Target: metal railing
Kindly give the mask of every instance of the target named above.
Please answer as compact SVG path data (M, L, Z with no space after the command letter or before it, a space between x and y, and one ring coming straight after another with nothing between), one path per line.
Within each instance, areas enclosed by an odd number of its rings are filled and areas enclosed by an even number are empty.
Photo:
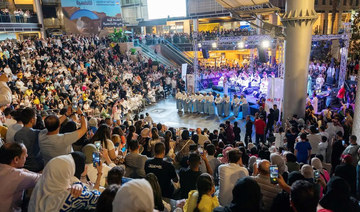
M0 15L0 23L38 23L37 15L25 16L17 16L10 14L6 15Z

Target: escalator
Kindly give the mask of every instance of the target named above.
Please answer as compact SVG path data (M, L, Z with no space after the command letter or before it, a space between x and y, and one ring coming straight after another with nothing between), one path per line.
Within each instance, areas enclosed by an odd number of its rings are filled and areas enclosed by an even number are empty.
M161 44L161 53L169 59L174 61L179 65L186 63L190 65L193 65L193 58L192 58L181 51L180 48L170 42L166 40L165 39L163 44Z
M153 49L152 49L146 45L145 45L141 43L139 45L141 48L143 53L147 58L151 58L154 61L158 61L159 63L164 65L168 67L175 67L178 65L174 63L170 61L170 60L159 54L155 54Z

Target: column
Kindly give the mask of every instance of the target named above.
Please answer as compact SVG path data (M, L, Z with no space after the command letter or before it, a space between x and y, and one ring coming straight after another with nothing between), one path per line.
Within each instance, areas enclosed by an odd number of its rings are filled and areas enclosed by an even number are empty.
M354 117L353 122L352 134L357 136L357 143L360 144L360 95L357 93L355 101ZM359 71L357 78L357 88L360 88L360 73Z
M342 15L343 11L341 10L340 9L338 13L337 28L336 26L337 31L334 31L334 34L338 34L339 31L342 27ZM341 2L340 3L341 5Z
M304 117L305 113L307 86L307 80L309 63L312 37L312 26L318 17L314 9L314 0L287 0L285 10L286 11L281 20L285 28L286 41L285 42L285 72L284 77L283 116L284 120L291 117L295 114L300 117Z
M40 0L34 0L34 4L36 8L36 11L38 22L41 26L40 31L42 39L43 38L47 37L45 35L44 22L42 10L42 3L41 5Z
M328 20L329 12L327 11L325 11L324 16L324 22L320 24L323 24L323 33L321 34L328 34Z
M194 60L193 64L194 68L195 82L195 92L198 92L199 90L199 86L198 81L199 83L198 72L198 19L193 19L193 40L194 56Z
M261 19L262 21L262 15L257 15L256 21L256 25L259 26L256 30L258 35L261 34L262 34L262 29L261 31L262 24Z

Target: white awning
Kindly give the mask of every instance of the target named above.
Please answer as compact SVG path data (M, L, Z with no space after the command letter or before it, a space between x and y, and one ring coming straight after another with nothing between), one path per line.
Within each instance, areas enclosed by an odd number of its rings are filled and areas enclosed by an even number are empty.
M269 3L269 0L216 0L217 2L225 8L228 9L234 8L245 7L259 5L265 4Z

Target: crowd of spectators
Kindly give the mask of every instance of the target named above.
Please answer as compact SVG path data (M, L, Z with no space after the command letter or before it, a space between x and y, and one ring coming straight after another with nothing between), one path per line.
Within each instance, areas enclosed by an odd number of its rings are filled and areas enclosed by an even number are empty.
M12 12L10 12L8 8L4 8L0 10L0 22L7 22L26 23L35 23L37 22L37 18L35 13L29 10L16 9Z
M192 43L194 37L193 33L181 33L177 32L175 33L157 34L153 34L139 35L134 38L138 38L141 42L145 42L148 45L161 43L165 40L172 43L177 44L183 44ZM227 37L248 36L255 35L256 33L253 29L245 28L246 29L237 28L236 29L224 30L201 31L197 34L198 41L211 40L215 40Z
M267 112L261 106L253 122L249 115L246 120L246 138L241 137L241 129L227 121L211 132L207 128L199 129L174 128L154 121L150 115L141 113L141 106L154 103L172 90L183 89L178 71L161 65L153 68L152 61L139 54L121 53L118 45L112 43L106 38L75 36L21 41L6 41L1 43L0 109L2 114L0 132L2 136L2 145L0 149L0 186L0 209L6 211L136 211L164 211L205 212L272 211L276 212L359 211L359 174L356 170L359 159L359 146L347 123L352 123L353 110L349 107L345 116L331 110L323 111L324 117L315 121L294 116L286 122L285 128L277 125L279 110L274 107ZM271 176L270 166L278 166L278 176Z

